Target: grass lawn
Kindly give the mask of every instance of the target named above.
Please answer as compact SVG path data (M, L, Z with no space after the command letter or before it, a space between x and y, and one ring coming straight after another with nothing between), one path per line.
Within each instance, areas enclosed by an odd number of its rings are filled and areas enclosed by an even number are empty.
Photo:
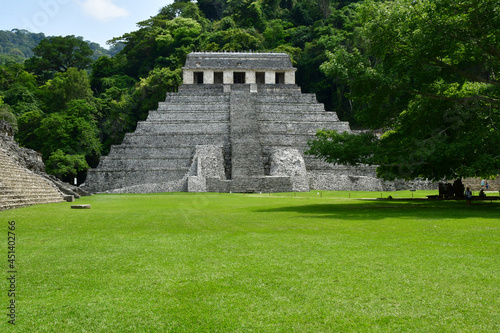
M421 191L390 193L350 192L326 192L317 192L294 194L186 194L99 195L79 200L77 204L92 204L92 210L70 210L70 203L44 205L0 212L0 227L3 231L4 267L0 281L2 318L0 332L26 332L500 332L500 202L481 202L467 208L464 201L383 201L358 199L379 196L417 197L435 193ZM16 328L7 323L8 290L7 241L8 223L11 219L16 221Z

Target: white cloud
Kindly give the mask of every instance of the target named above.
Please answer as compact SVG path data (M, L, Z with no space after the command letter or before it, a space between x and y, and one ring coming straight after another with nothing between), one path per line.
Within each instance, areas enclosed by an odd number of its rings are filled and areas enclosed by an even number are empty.
M92 17L100 21L109 21L116 18L125 17L130 14L128 10L113 3L115 0L84 0L84 2L80 4L85 12Z

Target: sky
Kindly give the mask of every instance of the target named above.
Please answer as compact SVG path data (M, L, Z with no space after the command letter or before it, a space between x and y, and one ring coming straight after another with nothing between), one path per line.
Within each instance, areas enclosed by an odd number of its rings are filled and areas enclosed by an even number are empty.
M137 30L136 23L147 19L157 14L161 8L170 4L174 1L172 0L53 0L0 0L0 30L24 29L36 33L42 32L47 36L65 36L70 35L81 36L86 40L98 43L103 47L108 48L107 41L115 37L119 37L126 33Z

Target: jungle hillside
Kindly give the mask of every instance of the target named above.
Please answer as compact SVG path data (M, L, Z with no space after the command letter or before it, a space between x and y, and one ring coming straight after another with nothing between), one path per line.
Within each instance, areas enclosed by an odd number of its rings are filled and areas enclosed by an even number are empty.
M380 177L395 178L490 175L499 174L500 138L498 130L500 95L498 80L500 72L500 5L492 0L383 1L328 0L176 0L171 4L159 9L156 15L137 23L137 29L109 41L110 50L76 36L47 36L22 30L0 31L0 118L9 121L15 130L15 138L23 146L41 152L48 173L67 181L77 176L82 183L88 169L96 166L101 155L107 155L112 144L120 144L125 133L134 131L137 122L146 118L149 111L155 109L167 92L175 92L182 81L181 69L188 53L195 51L237 51L286 52L298 70L296 80L303 92L314 93L327 110L337 112L340 119L351 123L351 127L385 132L382 138L369 132L355 138L340 138L331 133L319 133L317 145L312 144L311 153L333 162L376 164L381 166ZM401 162L401 152L414 152L407 165Z

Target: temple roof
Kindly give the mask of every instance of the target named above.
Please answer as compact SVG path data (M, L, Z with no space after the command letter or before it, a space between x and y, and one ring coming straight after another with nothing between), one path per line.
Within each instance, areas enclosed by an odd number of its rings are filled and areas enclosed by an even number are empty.
M227 52L194 52L187 55L186 63L183 69L212 69L216 70L228 69L259 70L294 70L289 55L282 53L249 53Z

